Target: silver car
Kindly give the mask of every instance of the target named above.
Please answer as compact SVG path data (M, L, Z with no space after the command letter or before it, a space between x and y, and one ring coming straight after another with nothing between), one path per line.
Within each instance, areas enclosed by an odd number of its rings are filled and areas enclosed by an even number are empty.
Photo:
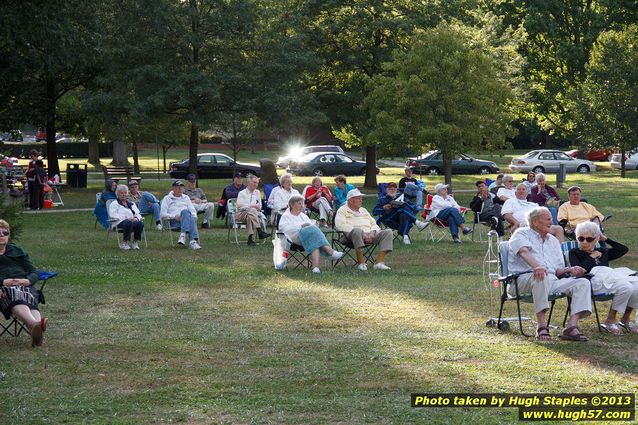
M625 165L625 170L633 170L638 169L638 152L634 152L626 154ZM612 155L612 158L610 164L612 168L621 169L622 165L621 159L623 154L617 153Z
M573 158L564 152L556 150L535 150L528 153L521 157L512 159L509 168L512 172L519 172L526 173L530 171L537 173L541 172L545 173L558 172L560 164L564 164L567 172L573 172L586 173L596 171L596 166L593 162L586 160Z

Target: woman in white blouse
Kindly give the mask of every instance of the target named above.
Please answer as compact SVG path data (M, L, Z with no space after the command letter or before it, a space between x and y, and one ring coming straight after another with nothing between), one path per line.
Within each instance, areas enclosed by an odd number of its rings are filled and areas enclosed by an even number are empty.
M276 216L282 214L288 207L288 202L291 196L296 194L299 195L298 191L292 187L292 174L286 173L279 178L280 186L273 189L268 200L268 206L272 209L271 218L272 223L276 223Z
M139 244L144 226L141 215L137 206L132 202L128 201L128 187L125 185L118 185L116 188L116 194L117 198L111 202L108 208L109 220L114 222L115 227L123 230L123 241L119 247L124 250L139 249ZM130 242L131 236L133 232L133 242Z
M325 236L317 226L312 223L312 222L304 212L304 197L300 195L292 195L289 200L288 204L289 208L283 214L279 222L279 231L283 232L289 241L303 247L306 253L310 254L313 273L320 273L319 265L320 259L320 254L327 256L333 261L339 260L343 255L343 253L332 249Z

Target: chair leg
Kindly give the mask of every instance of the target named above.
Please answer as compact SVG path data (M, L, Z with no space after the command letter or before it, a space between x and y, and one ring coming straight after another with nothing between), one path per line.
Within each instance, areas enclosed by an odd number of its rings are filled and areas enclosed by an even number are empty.
M592 302L594 309L597 325L599 332L602 333L602 329L601 326L596 302L594 297L592 295Z

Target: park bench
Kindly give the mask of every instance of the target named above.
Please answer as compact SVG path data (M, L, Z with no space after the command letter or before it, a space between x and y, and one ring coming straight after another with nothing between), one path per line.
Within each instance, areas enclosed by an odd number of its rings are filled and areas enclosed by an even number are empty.
M110 179L113 180L118 181L122 179L126 180L125 184L128 184L128 181L133 180L141 181L142 177L139 175L134 175L131 166L126 167L110 166L106 166L102 165L103 172L104 174L105 182Z

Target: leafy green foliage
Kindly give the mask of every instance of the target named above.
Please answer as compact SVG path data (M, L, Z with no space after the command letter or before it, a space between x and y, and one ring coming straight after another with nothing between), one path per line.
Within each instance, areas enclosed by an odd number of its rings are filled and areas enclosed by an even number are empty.
M591 146L608 147L612 146L620 148L623 153L638 147L638 26L632 25L621 31L611 31L601 34L593 50L587 69L588 75L582 86L575 106L578 128L581 137ZM624 161L622 175L625 176Z
M446 164L446 182L451 183L451 155L470 149L502 147L505 143L505 135L512 118L509 108L513 95L507 83L496 71L493 60L482 49L470 47L468 40L461 32L445 24L441 24L434 29L414 38L411 49L406 52L397 52L393 61L386 66L387 76L378 76L373 79L373 88L365 103L371 114L370 125L373 129L368 136L379 143L406 145L416 150L432 148L442 150Z

